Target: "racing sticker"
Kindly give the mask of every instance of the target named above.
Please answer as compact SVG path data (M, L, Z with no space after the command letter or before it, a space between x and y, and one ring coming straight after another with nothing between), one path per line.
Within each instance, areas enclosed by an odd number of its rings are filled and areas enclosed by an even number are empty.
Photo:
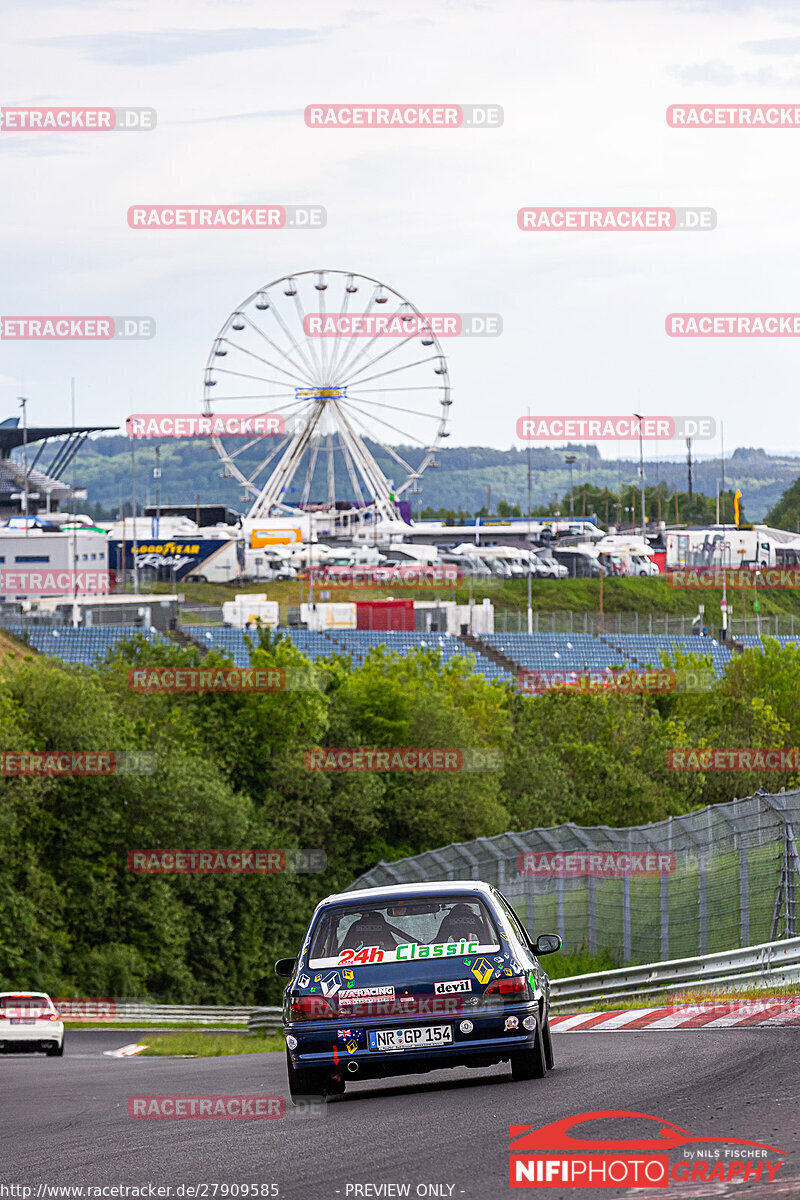
M321 980L321 987L324 997L333 996L340 990L342 983L341 977L338 973L334 973L329 976Z
M485 985L492 977L494 970L493 966L484 958L480 958L472 968L472 974L477 978L480 983Z
M299 987L303 988L307 987L310 983L310 977L306 974L302 974L299 978L297 982Z
M471 992L472 988L472 982L469 978L459 980L439 981L434 983L434 994L450 994Z
M402 944L391 950L384 950L376 946L369 946L358 949L345 949L336 957L314 959L309 964L310 968L341 967L351 968L360 966L419 960L461 957L468 955L493 954L501 948L495 944L480 945L466 938L456 942L425 944L416 943ZM318 974L315 983L323 977Z
M343 1044L349 1053L354 1053L364 1042L364 1029L339 1029L337 1032L337 1042Z
M393 999L395 995L395 986L377 986L375 987L361 988L348 990L340 994L339 999L340 1005L350 1003L354 1004L388 998Z

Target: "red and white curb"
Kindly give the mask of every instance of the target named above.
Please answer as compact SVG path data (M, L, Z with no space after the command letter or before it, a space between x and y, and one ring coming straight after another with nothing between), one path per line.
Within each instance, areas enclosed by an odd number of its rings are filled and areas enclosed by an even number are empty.
M717 1001L697 1004L675 1005L605 1012L562 1015L551 1013L550 1024L553 1032L598 1032L679 1029L800 1026L800 997L789 997L781 999L744 1001Z
M135 1056L148 1047L143 1044L132 1043L115 1050L108 1050L103 1052L104 1055L118 1058Z

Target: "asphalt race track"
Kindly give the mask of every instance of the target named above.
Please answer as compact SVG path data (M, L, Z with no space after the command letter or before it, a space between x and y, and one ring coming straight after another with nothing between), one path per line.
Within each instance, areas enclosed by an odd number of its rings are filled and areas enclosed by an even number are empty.
M600 1108L636 1110L671 1121L697 1134L718 1134L769 1143L782 1150L786 1160L773 1183L669 1183L668 1196L800 1198L800 1028L704 1031L563 1034L555 1038L556 1069L543 1080L512 1084L506 1065L479 1071L461 1070L350 1085L345 1096L331 1100L323 1116L266 1120L174 1119L136 1120L126 1114L130 1095L287 1095L283 1056L278 1053L210 1059L114 1059L102 1053L137 1040L136 1030L68 1032L64 1058L8 1054L0 1057L0 1182L6 1184L173 1184L190 1184L277 1183L279 1196L292 1200L398 1196L396 1190L354 1190L352 1185L411 1184L409 1194L470 1200L526 1194L508 1186L508 1124L540 1124ZM548 1188L548 1198L659 1195L664 1191ZM418 1185L439 1185L439 1190L417 1191Z

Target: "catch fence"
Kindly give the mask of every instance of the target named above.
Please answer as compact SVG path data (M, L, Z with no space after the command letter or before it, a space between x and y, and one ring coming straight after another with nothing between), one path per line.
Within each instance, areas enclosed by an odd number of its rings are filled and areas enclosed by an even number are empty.
M608 951L618 963L643 963L708 954L799 935L797 897L800 890L800 860L797 837L800 832L800 790L771 794L762 790L756 795L645 825L621 828L605 826L583 827L571 823L453 844L392 863L383 861L355 881L348 890L403 883L479 879L499 887L532 935L551 930L563 936L565 953Z
M630 611L601 613L592 611L557 610L553 611L533 611L532 616L532 633L581 633L594 636L651 635L686 637L696 632L700 626L692 614L678 614ZM748 617L746 607L740 603L741 612L728 613L728 641L743 637L800 637L800 616L795 620L795 613L752 614ZM528 633L527 610L499 609L495 613L495 631L501 633L511 632ZM720 612L706 601L705 622L710 637L718 637L721 620ZM698 652L702 652L702 642L698 639ZM698 604L704 600L700 594Z

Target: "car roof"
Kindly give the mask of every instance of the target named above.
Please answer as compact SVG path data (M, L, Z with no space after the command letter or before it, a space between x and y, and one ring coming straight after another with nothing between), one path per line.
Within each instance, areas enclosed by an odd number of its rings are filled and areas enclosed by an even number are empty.
M44 992L30 991L17 991L13 992L10 991L6 992L0 992L0 998L7 997L20 997L24 998L43 997L48 999L50 998L48 994Z
M492 887L485 882L473 880L456 880L443 882L428 882L355 889L343 893L333 894L320 901L320 906L331 903L369 899L395 898L399 896L420 895L437 895L464 892L475 892L488 897L493 891Z

